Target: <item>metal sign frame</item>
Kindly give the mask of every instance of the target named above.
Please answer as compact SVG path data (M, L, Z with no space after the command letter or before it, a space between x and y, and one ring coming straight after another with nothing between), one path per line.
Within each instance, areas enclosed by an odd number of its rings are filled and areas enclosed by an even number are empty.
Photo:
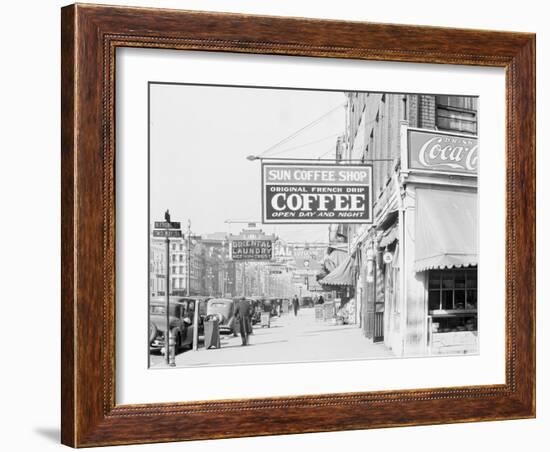
M333 163L321 163L306 161L280 162L267 159L261 161L261 198L262 220L262 224L330 224L335 223L358 224L372 224L373 220L373 169L371 164L361 163L357 164L341 163L343 164ZM267 166L293 167L292 166L337 168L342 169L349 168L356 169L360 168L368 170L369 174L370 183L366 185L368 188L368 218L350 219L335 217L323 219L309 219L305 218L295 219L268 219L266 207L267 201L265 170ZM351 183L334 183L333 186L365 185L365 184ZM312 182L304 182L299 185L304 186L320 185ZM293 185L288 183L283 182L279 185Z

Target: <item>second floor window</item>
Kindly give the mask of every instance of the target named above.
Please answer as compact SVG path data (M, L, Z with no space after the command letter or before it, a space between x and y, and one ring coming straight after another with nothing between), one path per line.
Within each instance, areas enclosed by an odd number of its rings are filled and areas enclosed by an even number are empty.
M477 98L473 97L455 96L446 96L438 95L436 98L436 125L438 129L470 134L477 134Z

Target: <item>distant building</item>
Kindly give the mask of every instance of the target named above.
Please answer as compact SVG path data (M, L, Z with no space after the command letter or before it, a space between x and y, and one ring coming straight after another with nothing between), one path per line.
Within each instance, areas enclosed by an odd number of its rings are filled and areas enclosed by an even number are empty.
M201 244L204 249L204 253L205 264L204 268L205 288L205 295L209 295L221 297L231 297L235 295L235 264L230 258L230 246L229 241L225 232L218 232L214 233L201 235Z
M164 239L151 237L149 253L150 259L150 281L149 288L151 296L157 296L166 295L166 244ZM185 288L185 279L187 264L185 257L186 253L184 243L181 238L170 239L170 257L169 261L170 277L170 293L173 294L175 290Z
M170 280L170 294L177 295L185 295L187 292L187 281L190 276L190 294L201 294L202 282L200 278L204 264L200 250L195 250L196 240L192 240L191 262L191 271L189 276L187 270L189 264L186 240L181 238L174 238L170 240L169 260ZM164 239L151 237L150 242L150 292L151 296L166 295L166 244Z
M149 253L150 258L149 267L149 292L151 297L166 295L166 246L163 240L151 239Z
M230 257L234 264L235 272L235 292L237 296L254 296L261 297L268 296L268 288L270 280L268 267L270 263L274 262L276 252L281 254L281 250L276 248L277 237L272 234L267 234L254 223L251 223L238 234L233 234L228 237L230 245ZM265 248L257 246L255 242L266 242L269 247ZM266 259L267 254L267 250L270 250L270 259ZM257 250L258 254L251 253ZM252 252L247 255L248 251Z

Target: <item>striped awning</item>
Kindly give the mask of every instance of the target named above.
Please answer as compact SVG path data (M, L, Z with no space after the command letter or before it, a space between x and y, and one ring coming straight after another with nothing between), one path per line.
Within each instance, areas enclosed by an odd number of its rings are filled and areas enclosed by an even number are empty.
M354 275L354 265L355 259L351 256L347 256L347 258L342 262L332 271L322 279L318 282L322 285L347 286L355 286Z
M330 246L327 251L323 259L323 267L327 274L332 271L337 267L344 261L348 258L348 253L344 249L338 248L334 246Z
M416 218L415 271L419 272L431 269L440 269L478 265L478 247L477 243L478 227L477 192L442 189L423 189L418 188L416 192Z
M395 225L386 231L380 240L379 245L380 248L383 248L391 244L398 239L398 229L397 225Z

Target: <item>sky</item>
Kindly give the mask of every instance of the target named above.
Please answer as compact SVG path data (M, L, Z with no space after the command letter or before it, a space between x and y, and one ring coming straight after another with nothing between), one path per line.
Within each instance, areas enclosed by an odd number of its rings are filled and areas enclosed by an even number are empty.
M345 131L345 97L343 92L314 91L259 88L150 84L150 222L164 220L164 211L169 208L172 221L180 221L183 229L191 219L192 231L197 235L216 232L238 233L245 225L231 222L235 220L257 222L261 221L261 166L259 160L251 162L245 158L249 155L260 155L279 142L328 112L334 111L310 128L264 155L275 157L304 158L333 157L337 136ZM266 233L275 233L285 241L328 241L328 225L261 225Z

